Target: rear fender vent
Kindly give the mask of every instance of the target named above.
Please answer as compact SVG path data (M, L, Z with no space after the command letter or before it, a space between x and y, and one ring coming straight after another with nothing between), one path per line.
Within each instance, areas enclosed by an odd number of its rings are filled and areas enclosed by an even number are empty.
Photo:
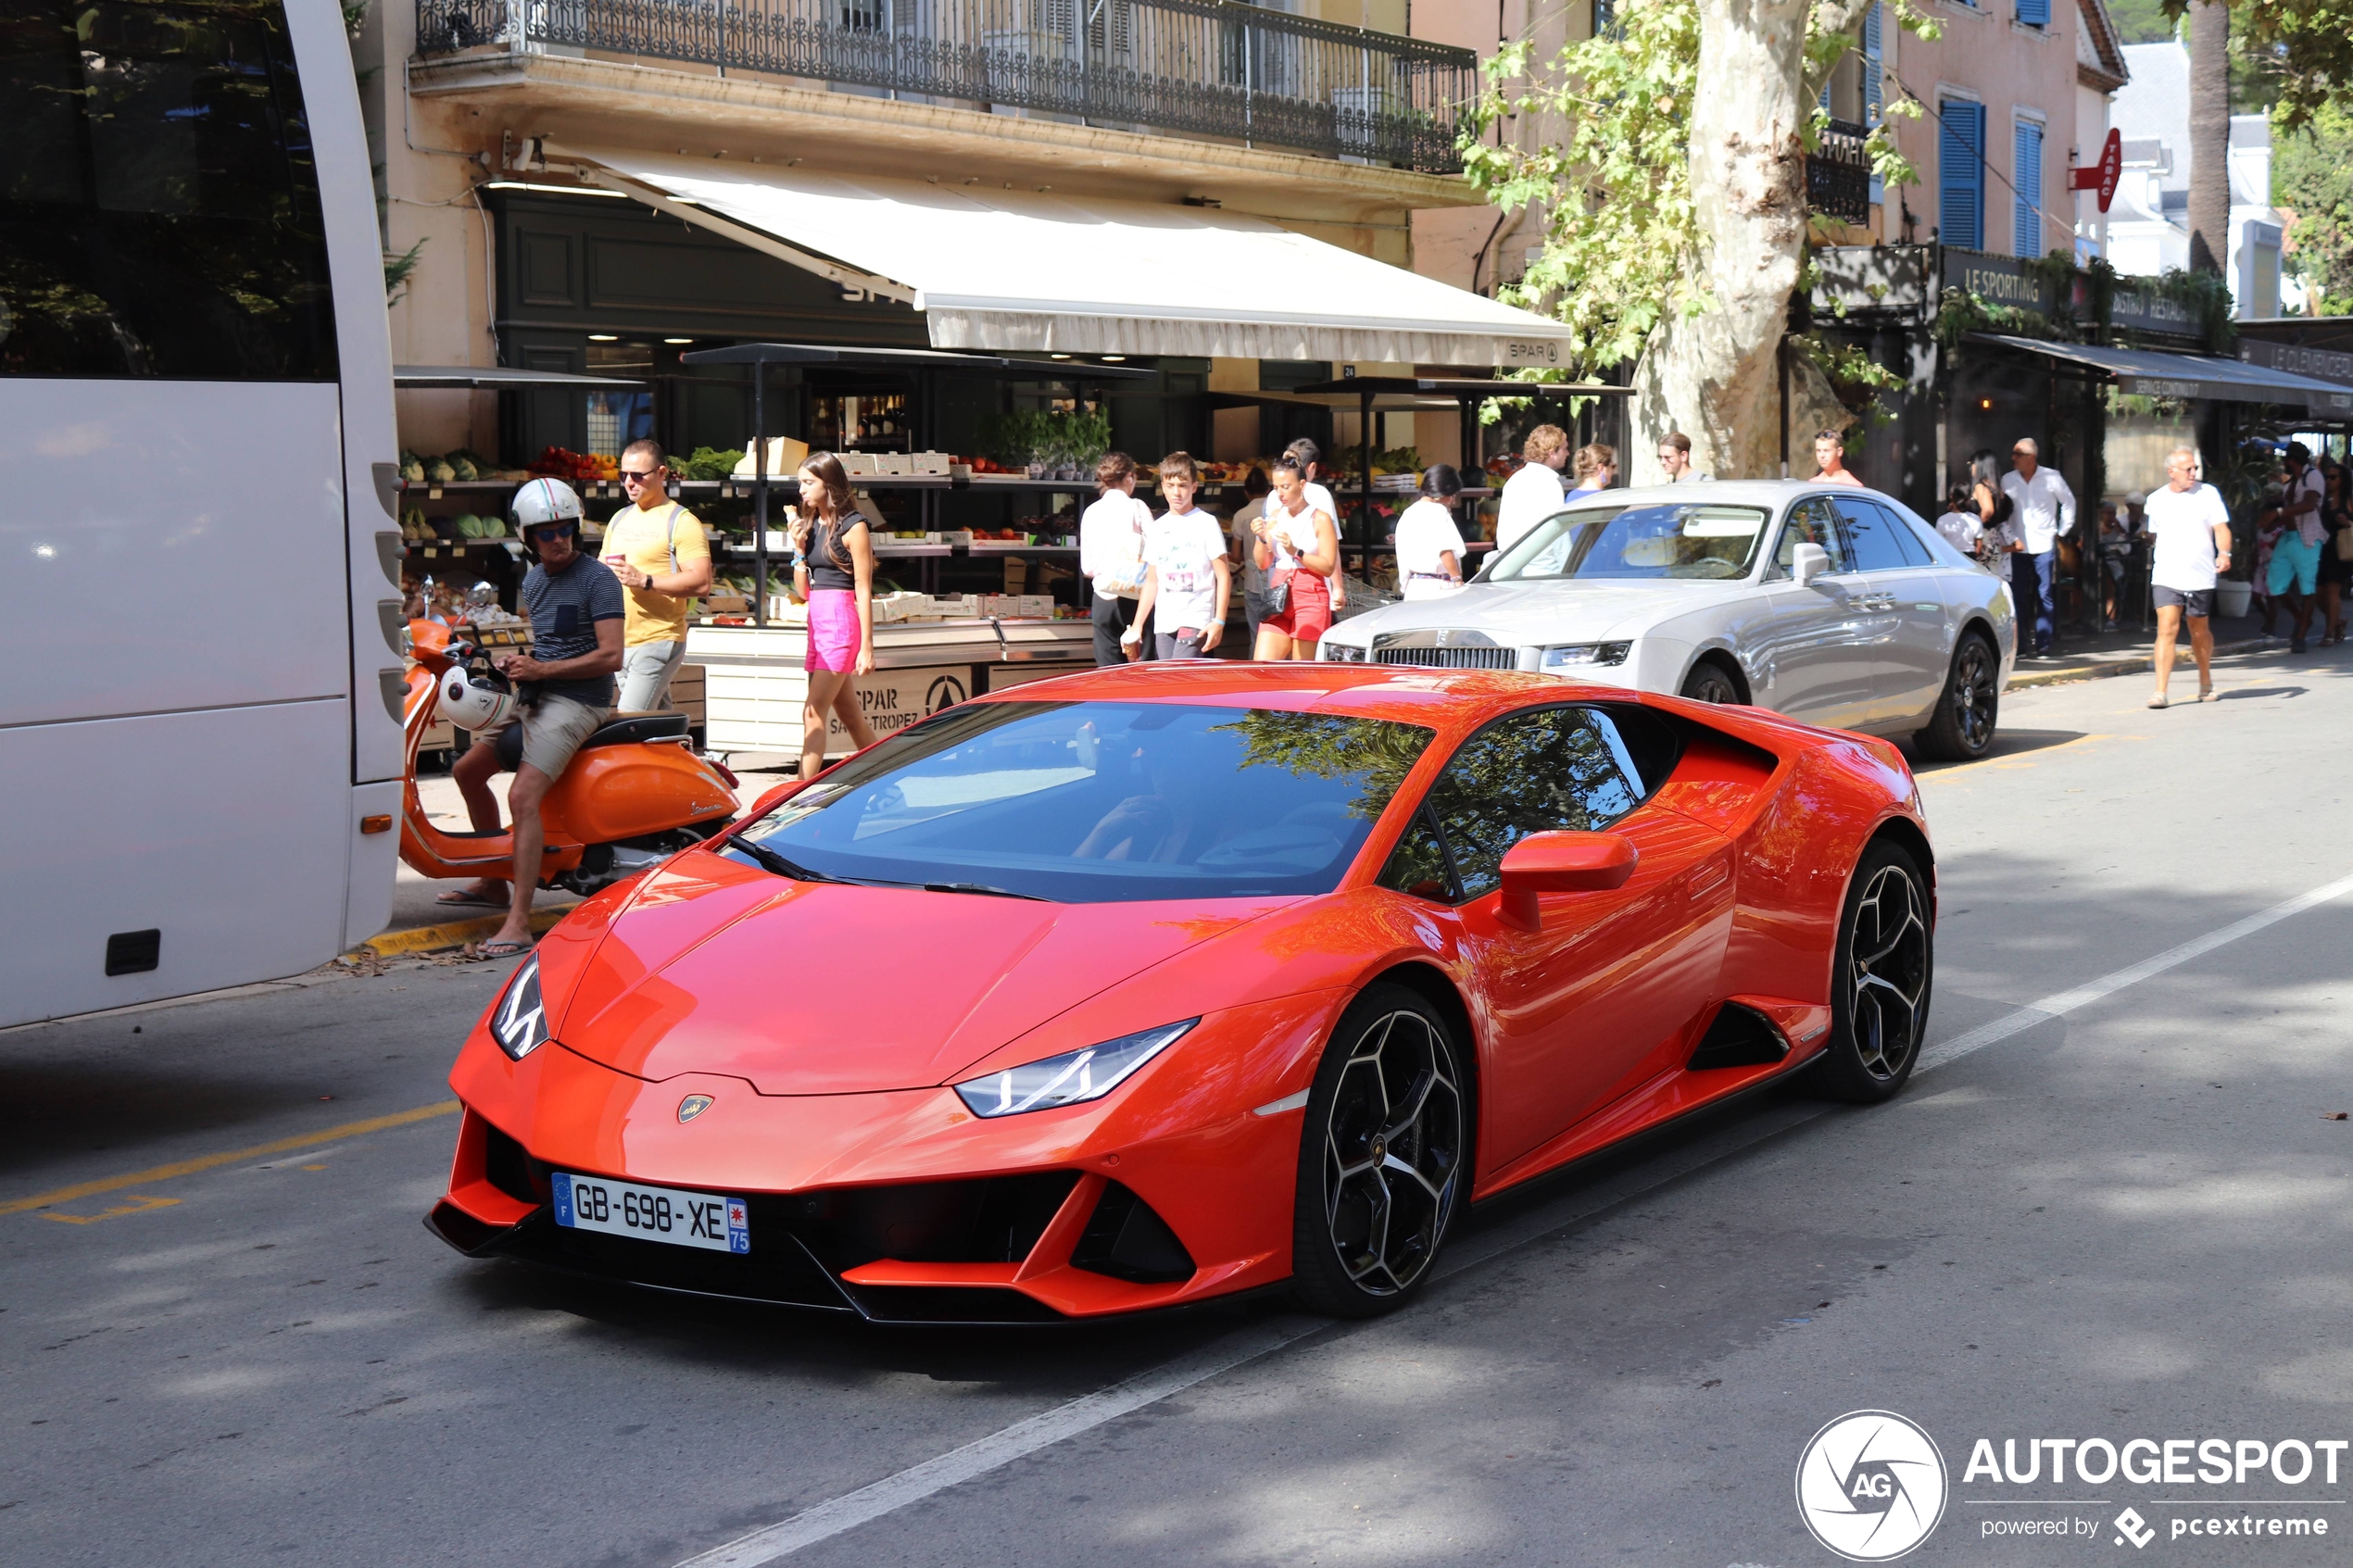
M1722 1005L1687 1063L1690 1071L1770 1065L1785 1059L1790 1046L1776 1026L1762 1014L1739 1004L1728 1002Z
M1073 1267L1136 1284L1173 1283L1189 1279L1197 1270L1193 1260L1165 1222L1131 1190L1115 1182L1107 1182L1070 1260Z

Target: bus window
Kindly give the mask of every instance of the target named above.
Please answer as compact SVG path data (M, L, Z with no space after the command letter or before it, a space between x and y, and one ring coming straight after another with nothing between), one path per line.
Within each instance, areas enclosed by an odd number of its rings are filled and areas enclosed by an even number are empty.
M0 90L15 129L0 140L0 375L90 378L141 377L220 381L333 381L337 370L326 246L312 154L281 0L31 0L0 10Z

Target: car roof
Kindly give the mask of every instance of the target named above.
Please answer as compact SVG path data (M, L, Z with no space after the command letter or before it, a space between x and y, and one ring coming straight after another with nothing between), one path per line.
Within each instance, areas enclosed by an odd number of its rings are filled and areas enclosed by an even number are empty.
M1146 662L1092 670L1023 684L976 700L1150 701L1201 703L1386 720L1454 733L1476 726L1496 714L1540 701L1554 702L1586 697L1626 702L1632 695L1617 687L1582 687L1544 676L1506 671L1459 671L1300 661L1260 662L1205 659Z
M1826 483L1817 480L1712 480L1592 492L1571 497L1566 504L1569 510L1595 507L1662 502L1684 505L1723 504L1760 506L1776 510L1800 497L1819 495L1833 496L1862 495L1892 503L1895 498L1870 488Z

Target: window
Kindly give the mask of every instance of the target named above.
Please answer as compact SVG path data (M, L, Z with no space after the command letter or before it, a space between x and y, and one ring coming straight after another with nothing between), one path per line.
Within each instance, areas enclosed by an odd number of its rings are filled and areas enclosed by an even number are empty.
M2014 207L2013 253L2022 257L2042 255L2041 215L2045 129L2040 121L2020 119L2014 124Z
M1499 887L1503 855L1524 836L1548 831L1600 831L1635 809L1642 797L1635 766L1608 718L1585 708L1555 708L1514 715L1486 726L1463 745L1431 789L1425 809L1453 866L1458 899L1475 899Z
M1452 870L1428 806L1422 807L1416 813L1378 879L1378 884L1414 897L1441 901L1456 901Z
M1554 514L1500 555L1487 570L1488 582L1575 579L1662 579L1724 580L1745 576L1769 514L1755 507L1697 503L1629 506L1593 505Z
M2016 16L2019 23L2036 28L2047 28L2050 21L2050 0L2017 0Z
M1863 121L1867 127L1877 127L1883 118L1885 69L1882 0L1873 0L1866 12L1863 34L1862 84L1863 92ZM1875 171L1871 177L1868 200L1873 204L1884 203L1884 179Z
M1843 521L1849 558L1855 570L1862 571L1894 571L1932 564L1927 551L1899 519L1877 503L1869 500L1841 498L1837 507Z
M1324 894L1335 886L1433 734L1421 726L1319 714L1200 705L1042 702L962 704L900 733L778 807L750 829L750 839L817 878L879 884L991 890L1067 903Z
M1793 575L1795 546L1808 543L1820 546L1830 557L1830 571L1834 574L1851 571L1840 528L1828 498L1813 495L1794 504L1780 536L1776 558L1777 575L1785 578Z
M1971 249L1982 248L1983 232L1982 203L1983 186L1984 111L1982 104L1958 99L1944 99L1939 105L1939 237L1944 245Z
M35 0L0 14L0 92L10 104L12 131L0 141L0 374L228 380L333 380L337 370L326 251L314 163L290 43L278 0L208 0L198 5L141 0Z

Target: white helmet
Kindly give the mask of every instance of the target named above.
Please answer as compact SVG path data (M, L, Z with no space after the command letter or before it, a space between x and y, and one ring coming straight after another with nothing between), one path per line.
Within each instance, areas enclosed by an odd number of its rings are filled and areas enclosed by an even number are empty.
M558 480L543 477L531 479L517 491L510 507L510 515L519 534L529 544L529 530L553 522L570 521L576 528L585 515L581 500L569 484Z
M438 688L441 711L454 726L476 733L489 731L514 718L519 709L518 699L512 691L475 683L464 668L453 666L441 676Z

